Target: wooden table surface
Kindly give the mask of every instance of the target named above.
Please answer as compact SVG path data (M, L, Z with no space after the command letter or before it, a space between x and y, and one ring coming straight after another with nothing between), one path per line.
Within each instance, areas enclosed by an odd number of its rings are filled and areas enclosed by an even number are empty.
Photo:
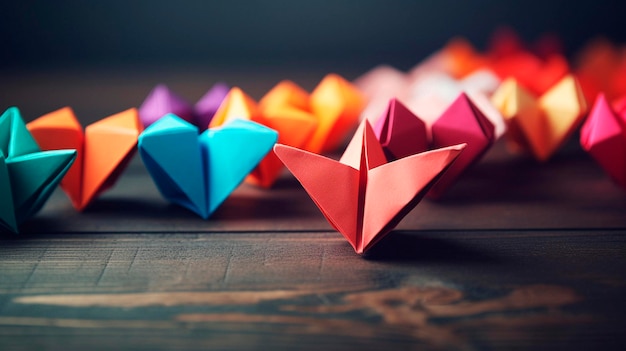
M0 236L0 350L99 350L244 349L471 350L519 349L526 350L602 350L626 348L626 237L626 192L615 186L573 140L551 162L544 164L509 154L501 141L439 201L423 200L380 245L364 256L357 255L339 233L334 232L292 175L285 173L273 189L265 190L244 184L206 221L162 199L137 156L114 189L106 193L82 214L75 213L65 195L57 190L44 209L23 226L20 236ZM118 75L67 70L61 73L2 73L1 103L21 106L27 120L69 103L88 122L140 103L159 77L157 73ZM215 80L231 78L257 98L279 79L290 77L284 72L250 75L234 72L211 72L202 76L169 72L160 76L191 98L200 96ZM297 81L310 89L321 76L312 74Z

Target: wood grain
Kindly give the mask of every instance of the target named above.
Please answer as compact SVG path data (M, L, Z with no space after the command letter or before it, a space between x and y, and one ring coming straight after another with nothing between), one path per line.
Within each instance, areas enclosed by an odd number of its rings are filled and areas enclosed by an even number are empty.
M19 345L26 349L38 348L34 340L44 340L48 349L108 348L122 345L133 349L210 348L229 349L254 348L262 345L275 349L294 347L309 349L331 346L335 349L376 349L392 347L403 349L497 349L513 345L532 349L615 347L623 342L625 240L620 230L593 232L539 231L397 231L387 238L367 257L356 256L338 233L319 233L101 234L60 234L2 240L0 247L0 346L4 349Z

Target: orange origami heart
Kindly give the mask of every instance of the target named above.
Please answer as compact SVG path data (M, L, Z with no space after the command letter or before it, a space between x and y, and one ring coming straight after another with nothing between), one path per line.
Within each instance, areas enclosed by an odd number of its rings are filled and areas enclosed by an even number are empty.
M314 116L317 122L316 128L305 147L308 151L317 152L327 152L334 151L339 148L346 138L357 126L361 112L365 106L365 99L355 86L336 74L329 74L320 82L310 95L297 85L289 81L283 81L267 93L260 101L260 108L263 115L283 114L298 111Z
M84 132L73 111L69 106L45 115L29 123L27 127L39 145L43 150L76 149L78 154L76 160L61 183L62 188L70 198L74 207L81 211L98 195L112 186L119 177L125 167L130 161L136 150L137 139L142 129L137 110L133 108L105 118L86 127Z
M263 111L259 108L254 100L237 87L233 87L223 101L211 122L210 127L214 128L234 119L243 119L253 121L275 130L279 133L278 142L295 147L301 147L307 142L317 125L317 121L310 113L287 106L266 107ZM267 188L273 184L280 174L283 168L283 164L272 151L263 159L246 180L247 181Z
M263 96L259 102L259 109L264 113L270 112L277 109L286 108L296 109L305 112L311 112L310 101L310 96L306 91L296 84L288 80L284 80L280 82Z
M306 150L317 153L334 151L338 149L348 136L358 125L360 114L365 106L365 100L357 88L338 75L334 74L329 74L320 82L311 94L310 99L311 110L318 120L318 126L305 148Z
M502 83L492 97L492 102L500 111L507 122L508 128L507 136L514 150L530 152L538 161L547 161L556 151L571 135L580 124L587 109L586 102L577 80L570 74L561 80L540 97L535 96L523 88L513 79L509 79Z

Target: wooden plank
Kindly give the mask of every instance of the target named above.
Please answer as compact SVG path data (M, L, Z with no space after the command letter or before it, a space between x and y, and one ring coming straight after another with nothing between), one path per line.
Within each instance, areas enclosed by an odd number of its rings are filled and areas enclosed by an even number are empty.
M266 347L271 349L292 348L378 349L392 347L403 349L496 349L500 348L567 349L610 348L623 343L626 242L620 230L592 231L396 231L365 258L354 254L348 244L336 233L298 233L128 234L42 235L25 239L5 239L0 242L0 348L7 349L16 346L31 350L45 344L48 349L101 349L124 346L135 349L210 348L232 349Z

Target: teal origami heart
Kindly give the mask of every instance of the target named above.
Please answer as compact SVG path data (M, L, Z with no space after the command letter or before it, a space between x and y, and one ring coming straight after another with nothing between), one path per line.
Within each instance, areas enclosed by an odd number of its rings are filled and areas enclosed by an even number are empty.
M6 230L17 233L19 225L42 208L44 204L70 167L76 157L76 150L41 151L39 147L27 129L18 109L12 106L4 112L0 117L0 230Z
M139 136L138 147L142 159L158 189L167 200L187 208L204 218L208 218L237 187L273 147L279 135L276 131L247 120L235 120L220 127L208 129L198 136L198 128L173 114L168 114L151 125Z

